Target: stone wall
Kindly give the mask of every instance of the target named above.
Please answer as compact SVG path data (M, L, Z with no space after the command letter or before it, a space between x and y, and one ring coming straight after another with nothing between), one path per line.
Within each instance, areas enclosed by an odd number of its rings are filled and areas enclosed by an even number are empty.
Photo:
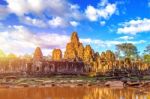
M85 65L83 62L74 62L70 61L72 62L66 61L38 61L33 64L31 63L32 64L28 64L28 73L31 74L39 74L43 75L48 74L46 75L51 74L71 74L69 75L73 74L78 75L88 74L90 70L90 67Z
M0 68L1 66L0 70L0 74L7 73L21 73L26 72L26 68L27 70L26 65L29 61L32 62L30 60L26 59L15 58L13 59L4 58L0 58Z

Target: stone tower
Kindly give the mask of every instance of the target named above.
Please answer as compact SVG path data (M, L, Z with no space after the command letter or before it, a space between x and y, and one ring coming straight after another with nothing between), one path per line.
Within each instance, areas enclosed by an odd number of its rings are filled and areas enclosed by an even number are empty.
M60 61L62 58L62 51L59 49L54 49L52 53L52 60L56 61Z
M33 58L35 60L42 60L43 56L42 52L40 47L37 47L35 50Z
M74 59L83 60L84 48L82 43L80 43L79 38L77 32L73 32L71 36L71 42L68 43L66 47L66 50L64 56L65 59L74 60Z
M86 45L85 49L84 50L84 61L87 62L92 62L94 57L93 55L94 55L93 49L92 49L90 45Z

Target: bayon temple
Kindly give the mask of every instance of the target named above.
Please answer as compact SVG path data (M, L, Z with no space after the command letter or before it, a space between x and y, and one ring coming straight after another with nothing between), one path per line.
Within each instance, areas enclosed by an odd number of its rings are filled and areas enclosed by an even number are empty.
M49 74L73 74L86 75L91 73L95 74L99 73L103 74L108 73L113 73L111 72L115 70L119 73L123 72L121 70L127 71L125 72L127 73L131 73L134 71L138 71L140 70L145 71L146 74L148 69L149 71L149 64L147 63L145 63L140 60L132 60L128 58L123 59L125 60L120 60L116 58L116 55L110 50L105 51L107 52L102 52L100 55L98 52L94 52L94 51L90 45L83 46L83 45L79 40L78 34L75 32L73 32L71 36L70 41L66 46L66 49L63 55L61 49L54 49L52 53L52 56L50 60L44 60L43 57L41 49L38 46L36 49L34 53L33 61L28 66L28 72L33 73ZM134 73L136 74L138 72L134 72L133 75Z
M61 74L81 75L95 74L110 74L115 71L119 73L124 71L126 73L133 73L137 74L137 71L145 71L142 73L149 74L149 64L144 62L141 60L132 60L128 58L122 59L118 59L114 53L110 50L105 51L100 54L98 52L94 52L94 51L90 45L88 45L84 46L80 41L77 33L73 32L71 36L69 44L68 42L64 53L59 49L58 48L53 50L52 55L49 59L45 59L42 53L42 51L40 47L38 47L35 49L33 57L27 57L21 58L11 57L10 59L6 59L4 58L0 59L0 64L1 68L0 69L0 73L23 73L31 75L37 74L42 75Z

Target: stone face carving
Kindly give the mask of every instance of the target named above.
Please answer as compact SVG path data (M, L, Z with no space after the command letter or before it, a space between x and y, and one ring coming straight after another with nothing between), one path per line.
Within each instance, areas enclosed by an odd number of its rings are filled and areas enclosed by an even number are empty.
M59 49L54 49L52 53L52 60L56 61L60 61L62 58L62 51Z
M90 45L86 45L85 49L84 50L84 61L87 62L93 62L93 56L94 54L92 49Z
M43 57L43 55L40 47L37 47L35 50L33 58L35 60L41 60Z
M79 38L76 32L73 32L71 38L71 42L67 44L66 49L64 56L65 59L69 59L74 60L74 59L83 60L84 49L83 44L79 42Z
M77 53L75 49L74 50L74 46L73 43L68 43L66 47L66 49L64 57L66 59L75 59L77 55Z
M97 71L101 72L105 72L107 70L112 69L115 63L115 55L112 51L108 50L106 52L102 52L100 56L96 58L98 59L96 60L98 65L97 67Z
M83 60L84 56L84 47L82 43L80 43L79 46L78 51L77 49L78 58L80 58L80 60Z

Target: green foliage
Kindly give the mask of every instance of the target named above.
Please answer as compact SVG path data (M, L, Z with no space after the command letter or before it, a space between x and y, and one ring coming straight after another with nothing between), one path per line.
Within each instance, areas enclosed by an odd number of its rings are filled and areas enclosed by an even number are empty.
M150 54L145 54L144 57L144 61L148 63L150 63Z
M124 43L116 45L117 53L120 58L120 53L124 53L123 54L125 58L137 58L138 56L138 54L137 47L131 43Z
M145 49L143 55L144 53L143 60L144 58L144 62L149 63L150 63L150 44L148 45L147 45Z

